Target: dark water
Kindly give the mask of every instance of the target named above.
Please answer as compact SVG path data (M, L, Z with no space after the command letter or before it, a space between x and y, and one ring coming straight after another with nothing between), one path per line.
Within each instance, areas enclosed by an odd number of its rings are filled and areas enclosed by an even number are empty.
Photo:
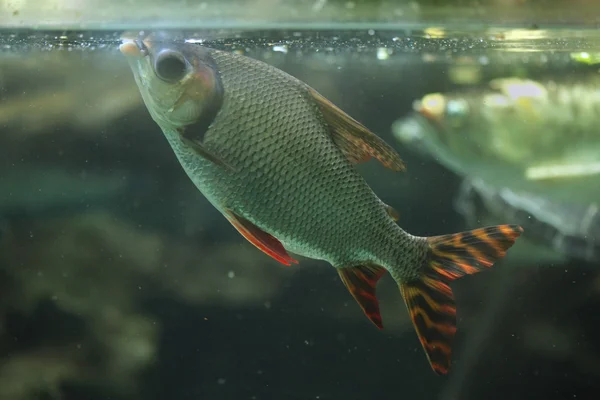
M569 259L523 263L510 255L489 272L464 278L453 285L458 305L458 330L451 374L440 378L431 371L408 317L400 295L392 281L384 278L378 290L386 329L380 333L368 322L329 264L304 259L292 269L281 266L251 246L215 211L189 181L160 131L144 108L131 72L117 49L121 32L6 32L0 39L0 399L147 399L419 399L588 399L600 375L596 336L599 282L595 265ZM373 163L358 166L379 196L399 211L401 227L416 235L432 235L474 228L456 210L453 202L462 179L435 161L399 144L391 134L392 123L411 112L414 100L430 93L477 86L498 76L568 79L596 72L597 67L584 62L600 49L596 32L498 28L485 31L403 30L211 32L185 32L183 38L265 60L306 82L394 146L408 164L408 172L398 176Z

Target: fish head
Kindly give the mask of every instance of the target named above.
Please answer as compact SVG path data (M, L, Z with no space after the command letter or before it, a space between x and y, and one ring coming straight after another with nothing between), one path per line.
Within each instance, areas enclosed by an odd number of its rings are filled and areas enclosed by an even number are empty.
M144 37L140 34L137 38L123 37L120 52L125 55L131 68L145 104L154 120L164 131L175 130L196 123L202 116L205 110L212 107L215 98L222 96L222 89L217 69L208 49L197 44L176 40L172 37L164 34L156 33Z
M393 133L395 137L399 142L408 147L413 151L423 156L435 156L440 149L444 148L446 144L444 138L445 132L420 113L413 113L394 122L392 128Z
M464 99L451 97L437 93L427 95L413 103L413 113L395 122L393 129L395 137L401 142L421 153L434 154L444 147L450 146L450 142L456 143L467 137L463 134L469 123L469 105Z
M421 115L433 125L448 130L453 130L464 129L470 114L470 109L467 101L459 96L444 95L439 93L432 93L426 95L421 99L414 102L413 107L414 111Z

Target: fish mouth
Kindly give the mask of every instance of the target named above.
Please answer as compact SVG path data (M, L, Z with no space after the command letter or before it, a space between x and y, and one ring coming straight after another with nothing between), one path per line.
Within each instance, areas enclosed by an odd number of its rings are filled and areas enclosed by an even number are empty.
M137 35L133 33L129 32L122 35L121 39L122 43L119 47L119 49L124 56L135 58L142 58L148 55L150 50L151 46L143 32L139 32Z
M129 39L124 39L122 44L119 47L120 52L124 55L128 57L135 58L142 58L148 55L148 49L142 40L136 39L135 40Z
M167 42L177 42L185 36L174 33L161 31L155 32L143 32L145 31L133 32L129 31L122 34L121 38L122 44L119 46L120 52L127 56L137 58L141 58L149 55L153 50L157 50L157 47L160 47L160 43Z

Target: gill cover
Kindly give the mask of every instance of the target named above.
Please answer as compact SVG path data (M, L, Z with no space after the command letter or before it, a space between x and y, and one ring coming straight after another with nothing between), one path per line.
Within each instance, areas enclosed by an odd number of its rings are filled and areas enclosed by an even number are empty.
M207 149L204 143L205 135L222 106L224 94L223 85L215 62L211 55L211 50L194 43L188 43L182 36L175 36L162 32L158 32L145 36L140 36L135 39L125 39L120 49L130 60L137 59L137 71L133 68L145 102L153 118L164 131L179 135L181 140L198 154L214 163L228 167L217 155Z
M215 62L208 49L197 44L187 43L183 40L176 40L170 39L163 34L157 33L146 38L142 43L147 47L153 71L156 77L165 84L177 89L177 96L173 98L173 102L169 111L174 124L178 126L179 132L184 131L187 139L201 143L208 128L215 118L223 103L223 85Z

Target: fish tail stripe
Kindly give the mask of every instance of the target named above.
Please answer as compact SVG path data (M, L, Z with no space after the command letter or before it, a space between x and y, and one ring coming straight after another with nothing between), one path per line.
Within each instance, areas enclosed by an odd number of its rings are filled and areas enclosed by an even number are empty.
M429 342L424 344L422 343L423 347L427 349L428 354L431 354L430 363L433 370L438 374L443 375L448 373L449 369L449 365L442 362L438 362L435 360L441 359L443 360L446 355L451 353L451 348L448 346L440 342Z
M483 228L468 232L457 233L453 238L452 235L446 235L430 238L428 240L432 250L431 253L433 257L447 261L453 261L455 272L455 279L465 274L472 274L477 272L484 268L488 268L493 265L493 261L504 256L507 250L514 242L522 230L520 227L510 229L511 225L507 225L500 228L490 227Z
M421 279L400 283L401 291L417 334L433 370L439 374L446 374L449 370L451 363L452 344L456 331L456 305L450 283L463 276L476 273L492 266L494 262L505 255L508 250L523 231L521 227L514 225L500 225L464 232L427 238L429 253L423 267Z
M382 319L380 313L378 300L376 296L376 284L386 271L384 268L373 265L362 266L341 268L337 269L341 279L361 308L366 316L380 329L383 329Z
M443 303L436 303L429 294L432 290L429 285L425 285L420 281L401 284L401 291L417 334L430 364L435 372L443 371L448 369L449 363L445 360L449 360L451 352L451 344L446 338L454 336L456 329L456 311L453 299L447 296Z
M431 362L431 365L434 371L439 375L444 375L448 373L449 371L449 370L445 365L439 364L435 362Z
M417 290L405 291L404 297L406 301L409 301L416 306L418 304L420 309L431 314L445 314L451 316L455 314L456 310L453 304L447 303L444 299L444 302L439 302L433 299L426 290L429 288L422 287Z
M411 290L409 291L412 295L410 300L414 307L428 314L428 320L433 322L434 318L436 323L447 322L451 322L454 320L456 313L456 308L454 302L449 296L443 295L434 287L432 288L427 282L417 281L411 285ZM430 295L430 293L435 293L434 295Z
M436 350L442 352L447 352L451 351L450 347L445 344L445 343L437 341L430 341L426 343L427 347L432 350Z
M456 328L450 324L434 321L430 317L427 311L420 308L416 307L411 311L411 316L416 319L418 317L423 325L433 332L438 332L442 334L453 334L456 332Z
M452 290L449 284L444 282L441 280L430 277L423 277L423 283L425 283L426 287L423 287L423 291L428 294L423 294L422 297L429 300L429 304L434 305L439 308L432 310L438 312L446 309L442 307L448 297L452 296Z
M485 263L487 262L486 253L470 247L472 242L464 241L456 241L455 243L444 245L439 249L434 248L432 252L437 258L445 260L460 261L469 258Z
M498 242L498 240L492 236L489 232L485 231L484 231L481 239L486 241L494 250L495 254L502 255L506 252L505 251Z
M462 275L460 275L455 268L449 269L451 268L445 269L442 268L440 263L436 261L432 261L431 264L432 270L436 273L440 275L444 278L449 282L450 282ZM435 280L440 278L435 274L431 274ZM449 263L454 261L448 260Z

